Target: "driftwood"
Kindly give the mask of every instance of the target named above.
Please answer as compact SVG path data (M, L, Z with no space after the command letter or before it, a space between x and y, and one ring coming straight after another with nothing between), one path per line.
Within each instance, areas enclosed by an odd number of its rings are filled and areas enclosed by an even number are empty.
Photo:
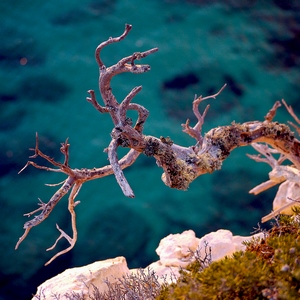
M72 249L76 243L77 237L75 206L80 202L75 200L81 187L85 182L114 174L119 185L125 196L134 198L134 194L124 175L122 170L132 165L140 154L154 157L158 166L163 169L162 181L169 187L185 191L193 181L199 176L207 173L211 173L221 168L223 162L235 148L256 143L265 143L282 155L281 160L286 159L292 163L294 168L300 170L300 145L288 125L272 122L276 112L281 103L277 102L262 122L256 121L239 124L233 123L228 126L217 127L202 136L202 127L209 105L205 108L204 112L200 114L198 107L205 100L217 97L225 87L225 84L216 94L205 97L195 97L192 108L197 120L197 124L191 128L189 120L182 125L183 131L195 139L197 143L189 147L184 147L174 144L169 137L156 137L143 134L144 125L148 115L147 109L132 101L136 94L142 90L141 86L136 87L119 103L114 95L110 83L113 77L123 72L138 73L144 73L150 71L150 65L136 64L136 61L154 53L159 49L154 48L144 52L137 52L122 59L111 67L106 67L101 58L101 50L110 44L119 42L126 37L131 29L131 25L126 25L123 34L115 38L110 38L102 43L96 48L95 57L100 71L99 84L100 93L105 106L100 105L93 90L89 90L87 100L101 113L107 113L111 116L114 126L111 133L111 142L106 150L110 164L104 167L89 169L73 169L68 165L69 153L68 139L62 145L60 149L65 158L63 163L57 162L42 152L39 148L38 134L36 137L36 144L32 158L41 157L52 164L54 168L42 166L30 160L20 172L30 165L43 170L65 173L67 177L59 188L47 203L40 202L38 209L24 215L29 217L40 211L40 213L24 224L25 231L16 244L16 249L28 234L31 228L38 225L47 218L59 201L69 192L68 207L71 217L73 236L69 236L57 225L60 235L52 247L46 250L52 250L61 238L65 238L70 244L68 248L55 254L46 264L50 263L56 258ZM126 116L127 110L135 110L139 114L135 124ZM130 148L129 153L119 160L117 154L117 147ZM299 123L291 108L285 104L288 110L295 120ZM294 127L298 130L297 126L293 124Z

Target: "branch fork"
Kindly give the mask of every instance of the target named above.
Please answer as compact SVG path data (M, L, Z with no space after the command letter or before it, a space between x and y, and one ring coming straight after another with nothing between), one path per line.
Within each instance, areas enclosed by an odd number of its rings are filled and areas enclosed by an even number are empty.
M136 64L136 62L159 50L155 48L142 52L136 52L120 60L110 67L106 67L100 56L103 48L113 43L117 43L125 39L133 26L126 24L124 32L118 37L108 39L100 44L95 51L95 57L99 70L99 90L104 103L100 105L96 98L94 90L88 90L89 95L86 99L98 112L110 114L113 124L113 128L111 132L111 142L106 150L110 164L99 168L87 169L77 169L69 167L69 146L68 139L62 144L60 150L64 156L64 162L58 162L43 153L39 148L38 134L35 143L34 154L30 159L41 157L51 164L52 168L40 165L31 160L27 162L20 172L24 171L29 165L42 170L65 173L66 178L47 203L40 201L39 208L24 215L28 217L35 216L24 224L25 231L16 244L16 250L32 228L38 225L46 219L60 200L68 194L68 208L71 217L72 235L68 235L57 224L56 227L60 234L56 241L48 250L54 249L59 241L64 238L69 242L70 246L54 255L46 264L50 263L59 256L71 250L76 243L77 235L75 207L79 204L77 197L81 187L86 182L114 174L117 182L126 197L134 198L134 193L124 175L123 170L132 165L141 153L155 158L158 166L163 169L162 180L167 186L181 190L186 190L193 181L201 175L219 170L223 162L235 148L252 144L260 154L260 156L251 156L255 161L268 163L274 170L269 182L260 187L256 188L256 192L268 188L279 180L278 175L281 171L284 180L290 180L293 169L300 173L300 143L287 125L272 121L280 104L276 103L267 114L263 122L256 121L239 124L233 123L228 126L217 127L202 135L202 127L209 108L208 104L201 114L198 107L203 101L217 98L225 87L226 83L215 95L195 97L191 108L198 122L193 128L188 120L182 125L183 131L196 140L196 144L189 147L184 147L176 144L168 137L157 137L146 135L142 132L149 113L142 105L133 102L133 98L142 90L141 86L134 87L123 100L117 101L111 87L111 81L114 76L126 72L138 74L150 71L150 66L145 64ZM138 116L134 124L127 116L127 110L135 110ZM128 153L119 160L117 152L119 147L129 148ZM282 99L282 102L295 121L300 124L299 120L291 108ZM285 160L289 160L293 164L285 168L281 163ZM291 124L300 133L299 126ZM280 154L278 159L272 156ZM260 143L265 143L269 146L264 146Z
M202 96L198 97L197 98L196 94L193 102L193 112L196 117L198 121L194 127L190 127L190 121L188 118L185 124L182 124L183 129L182 131L186 133L192 137L195 138L200 148L202 147L203 140L202 133L202 127L204 123L204 120L210 106L209 103L206 107L203 113L201 114L198 107L199 107L200 103L206 100L211 99L216 99L217 96L225 89L226 85L225 83L223 86L216 94L204 97L204 99Z
M279 184L279 188L273 203L274 207L278 202L282 203L281 199L285 199L284 203L279 206L281 207L275 207L274 211L263 217L261 221L264 223L275 217L281 213L291 213L291 207L297 205L299 206L300 195L300 191L298 187L298 184L300 180L299 157L299 142L296 141L297 144L292 147L296 149L296 154L291 156L287 155L265 144L252 143L251 145L260 155L247 155L249 157L257 162L263 162L269 164L273 170L269 174L269 180L260 184L249 191L249 193L256 195L266 190ZM277 108L281 106L281 104L278 100L266 116L266 122L271 122L276 113ZM281 99L283 104L289 113L299 125L300 121L291 107L286 104L285 100ZM298 134L300 134L299 127L291 122L287 122L297 130ZM282 165L282 163L287 160L294 162L292 165ZM280 156L276 159L273 155ZM291 199L291 194L294 196ZM295 156L298 158L294 160Z

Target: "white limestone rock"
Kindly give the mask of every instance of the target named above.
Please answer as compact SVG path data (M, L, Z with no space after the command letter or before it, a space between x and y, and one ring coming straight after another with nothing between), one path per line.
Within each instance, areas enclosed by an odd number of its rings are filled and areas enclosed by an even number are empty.
M185 231L180 234L171 234L161 240L159 245L156 251L160 258L160 260L149 265L148 267L155 272L160 283L166 282L171 283L179 276L179 270L185 267L195 259L192 253L198 250L202 259L209 253L209 247L211 250L211 260L213 261L218 260L231 255L236 251L245 250L245 245L241 242L253 239L254 238L263 237L263 232L252 236L245 237L243 236L233 236L232 231L221 229L215 232L212 232L202 237L201 239L197 238L192 230Z
M156 273L157 279L160 284L166 283L171 284L172 282L176 282L177 279L180 275L179 270L183 268L179 267L176 267L166 266L162 264L160 260L157 261L152 263L144 270L147 270L148 268Z
M67 297L73 294L72 293L83 295L84 299L90 299L88 294L93 292L93 286L97 287L101 293L108 289L104 281L107 280L111 283L117 282L117 279L129 273L126 260L124 257L115 257L117 258L98 261L92 264L86 266L68 269L56 276L46 281L38 287L36 295L31 300L51 300L55 299L66 300L71 298ZM58 298L54 298L55 294Z
M299 182L286 181L280 185L276 194L275 198L273 202L273 211L281 210L280 211L280 213L290 215L292 214L292 209L291 211L292 206L299 206L299 203L292 200L294 200L299 199L300 195L300 186Z
M179 234L171 234L161 240L158 247L156 251L160 258L160 262L163 266L168 267L186 267L190 263L192 256L192 251L196 250L198 246L199 240L195 235L194 231L189 230Z
M208 252L207 246L211 248L212 261L214 261L232 255L233 252L246 249L242 242L257 237L263 237L262 233L247 237L239 236L235 236L228 230L221 229L215 232L211 232L200 239L196 237L194 231L190 230L184 232L180 234L171 234L161 240L156 251L160 258L159 260L149 265L145 270L149 269L154 271L160 283L174 283L179 276L179 270L184 268L195 259L193 254L196 250L200 251L200 255L203 259ZM46 281L38 287L37 294L32 300L51 300L56 299L65 300L69 300L71 295L75 293L82 295L84 299L89 299L88 294L93 292L93 286L97 287L101 293L108 290L105 279L112 283L130 272L133 274L138 270L129 270L126 261L124 257L118 257L116 258L96 262L87 266L69 269L58 275Z
M241 236L233 236L232 232L228 230L221 229L217 231L207 234L201 238L199 242L198 249L200 252L201 257L205 257L205 250L209 246L211 250L211 257L212 261L215 261L230 255L237 251L244 250L246 246L241 243L244 241L251 240L252 238L261 237L264 235L261 233L251 236L247 237Z

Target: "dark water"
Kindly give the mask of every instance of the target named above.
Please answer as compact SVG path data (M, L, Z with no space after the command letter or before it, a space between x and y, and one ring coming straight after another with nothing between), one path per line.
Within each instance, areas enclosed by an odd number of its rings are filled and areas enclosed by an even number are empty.
M199 237L208 232L222 228L230 229L236 234L249 235L262 216L270 211L275 189L258 197L247 194L251 188L267 179L268 167L254 163L244 154L253 152L251 148L236 149L225 162L221 171L197 179L187 192L168 189L160 180L161 172L152 158L141 157L125 173L136 195L135 199L128 199L123 196L113 176L85 184L77 198L82 202L76 209L79 235L75 248L46 267L42 266L53 254L45 251L58 238L55 223L70 233L70 217L67 210L67 199L63 199L44 223L33 229L16 252L13 248L22 232L23 224L27 219L23 214L36 209L39 198L47 202L56 189L43 184L60 182L65 178L58 174L30 168L17 175L32 153L27 149L35 145L35 132L39 133L42 148L49 156L62 159L59 151L60 145L68 136L71 145L70 164L74 168L103 166L108 163L103 149L109 144L112 125L109 116L99 114L85 99L88 89L97 89L98 72L94 57L94 47L110 36L121 35L125 22L134 25L130 35L123 41L104 50L103 59L107 66L132 53L158 47L160 51L144 60L153 67L151 72L141 75L123 74L113 80L113 90L118 100L122 99L136 85L143 85L143 91L134 99L151 111L145 127L145 134L169 136L178 144L191 145L195 142L180 130L187 117L195 121L191 112L191 103L195 94L208 95L215 92L227 81L228 87L211 105L204 127L204 132L216 126L252 120L261 120L275 101L283 98L299 112L300 6L297 1L160 1L83 0L77 1L16 1L0 2L1 25L0 68L0 187L1 215L0 299L29 299L40 283L70 267L79 266L119 255L125 256L130 268L143 267L157 259L155 249L162 237L192 228ZM282 108L275 119L282 121L287 120L287 115ZM67 246L62 242L57 250Z

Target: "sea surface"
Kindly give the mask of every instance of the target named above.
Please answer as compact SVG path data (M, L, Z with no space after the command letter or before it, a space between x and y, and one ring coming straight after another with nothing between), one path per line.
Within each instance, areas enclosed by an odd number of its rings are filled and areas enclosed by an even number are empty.
M0 299L30 299L39 284L68 268L118 256L125 256L130 268L144 267L158 259L155 251L160 240L167 235L193 229L198 237L221 228L232 230L233 234L248 235L257 227L261 217L270 212L276 188L257 196L249 195L248 190L268 179L269 166L250 160L245 153L255 153L251 146L234 150L217 173L203 175L193 182L187 191L171 190L161 180L162 171L151 157L141 157L124 172L135 194L135 199L125 198L114 177L110 176L84 184L77 198L81 203L76 207L78 240L73 250L62 256L45 268L44 263L56 252L69 246L61 240L55 250L46 251L59 236L56 224L71 235L70 217L67 207L67 197L62 199L47 220L32 230L15 252L14 247L23 232L23 223L30 219L22 215L37 209L39 201L47 202L58 187L44 185L59 183L66 178L61 174L28 167L22 173L18 173L33 152L27 149L34 147L37 131L42 151L59 162L64 159L58 148L67 138L70 145L70 164L72 168L92 168L108 165L107 154L102 151L108 146L113 125L109 116L98 112L86 100L88 90L95 89L97 100L101 102L98 86L98 69L94 57L95 47L104 40L122 34L126 23L134 26L126 39L103 50L103 61L108 67L131 53L158 47L160 51L142 60L151 66L151 71L144 74L122 74L112 80L113 93L120 102L134 86L142 85L143 89L133 100L149 109L150 115L145 125L144 134L169 137L176 143L185 146L195 145L195 141L180 129L188 117L193 125L196 121L191 108L195 94L205 96L215 93L227 82L227 87L217 98L202 104L200 110L211 104L203 128L204 133L215 127L237 122L262 120L275 101L283 98L300 114L299 88L300 74L300 1L245 1L121 0L80 0L26 1L1 1L0 52L0 231ZM291 119L284 109L280 108L275 119L282 122ZM36 163L46 164L41 158ZM120 151L120 157L126 152Z

